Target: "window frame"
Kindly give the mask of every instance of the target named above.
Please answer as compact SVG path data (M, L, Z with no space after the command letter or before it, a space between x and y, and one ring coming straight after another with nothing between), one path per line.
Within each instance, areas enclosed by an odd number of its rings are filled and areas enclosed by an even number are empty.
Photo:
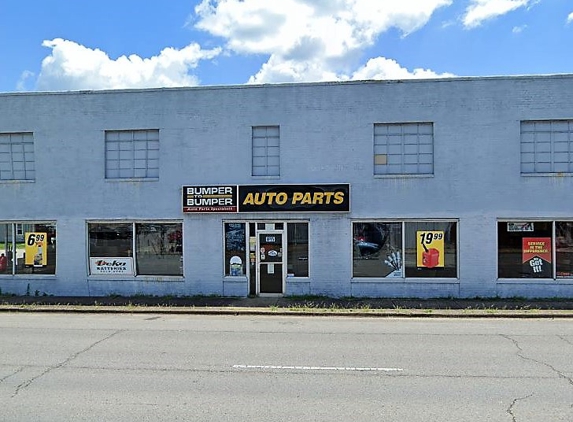
M433 177L435 169L435 122L425 121L408 121L404 122L377 122L372 124L373 166L373 176L378 177ZM404 132L404 128L416 125L416 133ZM430 136L431 143L421 143L420 138L425 136ZM413 136L417 137L417 143L406 143L407 138ZM400 166L400 172L387 171L393 165ZM424 163L419 159L424 156L432 157L429 163ZM407 163L407 157L413 157L417 157L416 163ZM416 154L407 151L408 147L416 145ZM418 167L416 172L406 170L406 166L414 166ZM400 157L400 163L390 163L392 157ZM431 166L430 171L421 171L420 168L424 166ZM391 128L400 128L400 133L391 133ZM432 152L422 152L423 146L429 146L428 148ZM391 149L397 149L399 146L400 154L390 152ZM390 140L399 137L401 142L390 142ZM423 131L423 127L429 127L428 134ZM379 166L384 166L385 172L378 170ZM378 142L384 137L385 142ZM381 133L383 128L386 133Z
M573 218L539 218L525 218L498 218L496 221L496 279L498 283L520 283L533 284L537 283L548 284L570 284L573 280L573 274L569 276L559 276L557 269L557 238L556 227L557 223L573 223ZM499 229L499 224L516 223L550 223L551 225L551 277L500 277L500 267L499 250L500 246Z
M239 219L235 220L227 219L223 219L222 224L222 253L221 258L223 261L223 272L222 277L226 279L248 278L252 277L251 270L251 266L249 253L252 252L256 253L256 251L250 251L250 237L256 238L258 230L257 225L262 224L282 224L282 229L276 229L282 231L285 238L287 248L284 260L284 264L288 270L289 257L288 246L288 225L293 223L297 224L302 223L307 225L308 245L307 270L308 276L289 276L287 270L287 279L291 280L305 280L310 278L311 274L311 256L312 252L311 247L311 225L309 220L293 219L295 220L283 219L278 220L256 219ZM225 228L226 224L245 224L245 253L246 261L244 264L244 274L235 276L227 274L226 249L226 235ZM254 233L251 229L251 224L255 224L255 228ZM266 229L259 229L264 231Z
M114 129L104 130L104 176L106 181L130 181L134 180L149 181L155 181L159 179L160 163L160 129L156 128L148 128L146 129ZM136 143L145 142L146 149L136 149ZM121 176L122 170L131 172L131 176ZM141 139L136 138L136 134L146 133ZM136 156L142 151L146 154L144 158ZM129 163L130 167L122 168L122 163ZM130 135L131 139L121 139L122 136ZM124 146L130 144L130 149L122 149L122 145ZM149 166L152 161L157 162L155 167ZM117 163L117 168L112 168L111 163ZM141 162L145 162L145 167L139 167ZM153 155L157 155L150 157L151 151L157 151ZM115 135L118 139L107 139ZM117 157L111 158L112 154L116 153ZM145 174L137 174L138 171L143 171ZM117 144L116 148L112 148L112 144ZM132 155L128 158L121 158L127 155ZM150 134L156 135L150 139ZM115 176L110 173L117 172ZM150 148L150 146L156 146L156 148Z
M20 132L0 132L0 182L34 182L36 178L35 140L34 132L28 131ZM18 154L22 155L22 161L15 161L14 156ZM23 177L16 177L15 172L23 172ZM23 138L19 141L13 141L11 137L19 137ZM21 169L15 169L15 163L21 163ZM21 151L14 151L15 146L21 146ZM11 173L11 177L3 177L3 173ZM5 170L3 168L5 164L9 164L10 168ZM3 156L7 157L10 159L2 162ZM3 145L7 145L7 151L3 151ZM8 142L3 142L4 138L8 138ZM31 160L26 158L31 156ZM29 137L29 141L25 140Z
M131 219L127 220L111 220L99 219L97 220L87 220L85 225L86 243L86 268L88 277L93 278L102 278L107 279L111 278L124 280L137 279L159 279L162 281L178 281L185 278L185 263L184 259L185 255L184 238L184 220L135 220ZM181 245L180 264L181 274L177 275L147 274L138 273L137 254L137 224L166 224L180 224L181 234ZM133 274L93 274L91 268L90 229L90 225L96 225L99 224L105 225L120 224L129 224L132 236L131 241L131 255L127 255L133 260ZM92 258L97 258L97 255Z
M573 176L573 119L533 119L519 121L520 147L520 172L521 176L549 176L557 174L567 176ZM557 154L563 154L568 155L568 161L557 161ZM557 144L567 144L567 149L564 151L557 151ZM549 140L545 142L541 140L537 141L538 135L546 134ZM567 134L567 140L556 140L557 134ZM537 166L549 165L549 170L536 170ZM564 164L568 166L567 170L556 168L560 164ZM567 130L559 129L552 126L567 125ZM540 157L544 154L548 156L549 161L542 161ZM548 130L536 129L537 125L548 127ZM532 127L530 130L524 130L524 126ZM532 167L531 170L525 171L527 166ZM531 157L527 162L523 159L527 157ZM527 141L528 135L531 139Z
M57 242L57 222L54 220L1 220L0 225L11 225L11 236L12 250L16 250L16 259L12 259L11 269L9 273L0 273L0 277L35 277L33 278L45 277L52 278L56 276L58 267ZM25 254L20 258L18 256L18 252L17 243L25 243L26 239L24 234L28 231L24 228L31 225L38 225L53 226L55 235L51 238L56 239L53 243L54 251L50 252L55 254L53 268L53 272L43 272L35 273L32 266L32 272L18 272L18 259L23 259ZM0 253L5 254L7 250L7 246L5 245L3 250L0 250ZM19 224L22 230L22 234L19 235L17 227ZM22 242L18 242L19 236L22 236ZM25 262L22 266L26 267ZM50 267L49 263L46 267Z
M280 125L253 125L251 128L251 176L258 178L279 178L281 174L281 155L280 151L281 137L281 130ZM269 149L276 148L278 152L276 155L269 154ZM264 165L259 165L255 163L257 159L264 160ZM277 145L269 145L269 140L276 139ZM265 132L265 136L259 136L256 132L264 130ZM255 154L263 149L265 153L262 155L257 155ZM256 145L256 143L261 141L264 138L264 145ZM269 131L273 131L276 130L276 137L269 133ZM275 164L270 164L271 159L276 159L277 163ZM257 174L256 169L262 169L261 174ZM270 169L276 169L276 172L271 172Z
M460 282L460 238L459 234L460 226L459 218L414 219L416 218L401 219L395 218L394 219L388 218L361 218L350 220L351 246L350 262L351 282L364 283L389 283L396 282L431 283L437 282L442 283L451 283L455 284ZM456 253L455 262L455 277L406 276L406 225L410 223L456 223L456 229L455 249ZM402 264L401 268L402 276L382 277L357 277L354 273L354 223L381 223L385 224L394 223L399 223L401 226L401 239L402 245L401 256Z

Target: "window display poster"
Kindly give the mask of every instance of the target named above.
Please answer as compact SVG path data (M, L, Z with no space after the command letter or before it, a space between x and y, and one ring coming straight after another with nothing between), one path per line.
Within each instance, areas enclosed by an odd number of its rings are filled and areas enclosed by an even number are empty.
M552 242L550 237L524 237L522 240L522 255L523 271L527 274L537 277L552 277L552 272L551 264L552 262L552 253L551 246Z
M42 267L47 265L47 233L43 232L25 232L25 265L37 267Z
M444 268L444 231L416 231L417 247L417 267L430 268Z
M134 275L133 257L90 257L90 274L95 275Z

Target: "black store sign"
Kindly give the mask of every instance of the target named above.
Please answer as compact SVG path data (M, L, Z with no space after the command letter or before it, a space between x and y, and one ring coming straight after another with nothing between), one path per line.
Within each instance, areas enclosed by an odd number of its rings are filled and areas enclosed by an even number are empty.
M255 185L223 186L183 186L183 212L334 212L350 212L350 184L322 184L320 185Z

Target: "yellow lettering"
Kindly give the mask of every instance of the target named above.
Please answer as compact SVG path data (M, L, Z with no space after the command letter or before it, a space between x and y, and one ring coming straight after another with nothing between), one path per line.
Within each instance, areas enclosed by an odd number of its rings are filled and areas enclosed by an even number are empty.
M303 200L302 198L301 204L312 204L312 197L310 192L306 192L304 195Z
M268 201L268 205L272 205L275 198L277 194L274 192L269 192L265 195L267 195Z
M314 195L313 200L313 204L323 204L324 194L324 193L319 192L315 192Z
M334 194L334 204L338 205L343 203L344 201L344 192L337 192L335 193Z
M254 201L255 205L263 205L265 202L265 198L266 196L264 192L262 193L255 193Z
M303 199L303 193L301 192L294 192L293 194L292 203L293 205L298 203L299 202Z
M285 192L281 192L276 195L276 203L279 205L285 205L288 200L288 196Z
M246 197L243 202L243 205L254 205L253 194L254 193L248 193Z
M326 192L324 193L325 199L325 204L329 204L331 203L332 197L335 194L332 192Z

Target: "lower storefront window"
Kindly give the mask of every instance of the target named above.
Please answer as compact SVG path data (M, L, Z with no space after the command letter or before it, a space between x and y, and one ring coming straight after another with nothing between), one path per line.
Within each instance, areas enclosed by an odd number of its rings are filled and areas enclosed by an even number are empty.
M353 223L353 277L389 278L393 277L432 278L457 278L457 221L414 221L400 222L368 221Z
M403 277L403 271L402 262L403 258L402 235L402 223L396 222L357 222L353 224L353 273L354 277Z
M287 275L291 277L309 277L308 260L309 253L308 244L308 223L303 222L299 223L289 223L287 225L287 255L288 259L287 266Z
M498 278L573 278L573 221L499 221L498 226Z
M225 276L244 276L246 267L246 223L224 223L225 237L225 252L224 256L225 262Z
M182 223L148 222L127 222L115 223L99 222L97 223L88 223L89 243L89 261L90 275L146 275L183 276Z
M561 222L557 221L555 225L556 241L556 272L557 278L573 278L573 222Z
M23 222L19 223L0 223L0 274L55 274L56 270L56 225L52 223L28 222Z

